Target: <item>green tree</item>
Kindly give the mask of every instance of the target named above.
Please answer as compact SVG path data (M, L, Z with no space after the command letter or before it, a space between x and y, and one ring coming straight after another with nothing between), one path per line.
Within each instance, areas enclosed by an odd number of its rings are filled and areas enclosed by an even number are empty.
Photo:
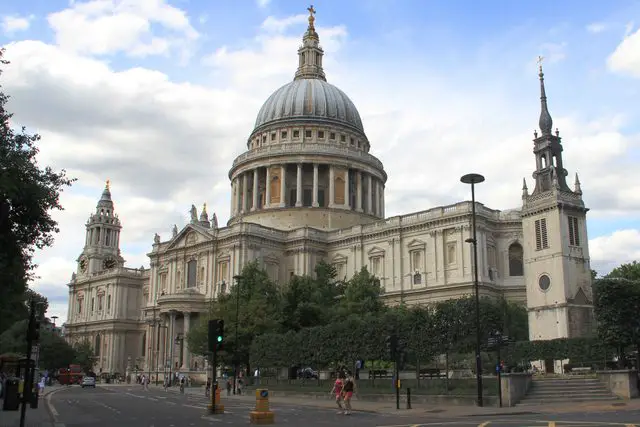
M336 283L336 272L334 267L322 261L315 268L316 277L302 276L294 276L282 293L282 326L284 330L298 330L305 327L311 327L325 325L331 320L332 313L337 304L340 290Z
M640 281L640 265L637 261L633 261L633 262L621 265L613 269L610 273L605 276L607 278L621 278L634 281Z
M596 279L598 275L597 271L592 269L591 270L591 275L592 281Z
M72 363L80 365L84 372L89 372L93 371L97 359L95 353L91 344L87 339L76 344L73 348L75 352L75 356Z
M602 341L618 349L619 355L623 359L625 347L634 344L640 348L640 318L638 314L640 310L640 282L623 278L607 277L596 281L593 287L594 295L594 308L597 324L598 335Z
M350 316L360 317L373 314L382 314L387 308L381 297L384 291L379 279L368 272L367 268L363 267L360 271L351 278L345 285L343 294L340 297L337 309L337 317L343 319Z
M218 355L221 363L233 364L235 354L237 363L249 367L249 359L251 344L256 337L269 332L279 332L281 323L280 310L281 297L277 285L270 280L266 272L258 266L257 261L245 265L240 276L227 294L219 296L216 302L212 305L211 316L225 321L225 334L224 351ZM190 333L192 341L196 344L193 351L199 353L206 348L206 322L202 321ZM237 324L238 340L234 338ZM238 320L236 324L236 316Z
M10 122L12 115L5 108L9 98L3 91L0 85L0 284L0 316L3 320L0 327L0 332L21 318L16 316L15 307L22 302L28 280L32 279L34 265L32 260L34 250L50 246L53 242L53 235L59 231L57 223L50 214L53 209L63 210L59 200L60 192L75 181L67 178L64 170L56 172L49 167L41 168L37 161L39 135L29 135L23 127L19 132L13 129ZM3 58L4 50L0 48L0 67L9 64Z
M46 369L53 370L68 366L70 364L76 359L76 352L72 346L68 344L65 340L56 333L45 329L41 334L39 357L39 367Z

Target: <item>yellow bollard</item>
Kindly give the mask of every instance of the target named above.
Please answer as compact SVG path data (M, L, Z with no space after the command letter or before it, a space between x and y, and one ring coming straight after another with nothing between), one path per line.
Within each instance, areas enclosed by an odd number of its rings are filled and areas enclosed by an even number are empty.
M215 388L214 397L214 402L210 402L207 407L210 413L215 414L223 414L224 412L224 405L219 402L221 402L221 398L220 387L215 385L214 390Z
M250 424L273 424L275 420L275 414L270 410L269 403L269 393L267 389L256 389L256 406L254 410L250 412Z

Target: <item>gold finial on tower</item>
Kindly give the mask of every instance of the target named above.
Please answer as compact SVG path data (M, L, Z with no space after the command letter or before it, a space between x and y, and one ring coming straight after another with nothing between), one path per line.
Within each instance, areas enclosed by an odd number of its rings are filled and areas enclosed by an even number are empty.
M207 204L205 201L203 204L203 212L206 212L207 208Z
M537 61L539 68L539 72L542 73L542 64L545 58L543 56L539 56L537 57Z
M309 23L309 28L314 28L314 23L315 19L314 14L315 16L316 11L313 6L314 5L310 5L307 9L309 13L308 21Z
M108 178L106 181L106 189L109 190L110 190L110 181Z

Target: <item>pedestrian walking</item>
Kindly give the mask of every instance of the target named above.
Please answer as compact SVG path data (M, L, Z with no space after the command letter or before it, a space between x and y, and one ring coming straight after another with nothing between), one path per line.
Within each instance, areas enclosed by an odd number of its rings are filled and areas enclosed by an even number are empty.
M206 384L205 392L205 396L208 397L210 396L211 386L211 378L208 378Z
M342 395L343 387L344 383L342 374L340 372L330 392L330 395L334 395L336 403L339 409L338 414L342 414L344 411L342 404Z
M355 391L355 383L354 378L350 375L345 381L343 386L342 391L344 402L345 409L344 414L347 415L351 415L352 410L351 401L353 395Z

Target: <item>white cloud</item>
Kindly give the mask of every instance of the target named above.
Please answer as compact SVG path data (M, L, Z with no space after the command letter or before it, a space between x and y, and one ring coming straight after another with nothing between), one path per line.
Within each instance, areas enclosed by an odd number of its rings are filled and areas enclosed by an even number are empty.
M622 42L617 46L615 50L610 56L607 61L609 69L616 72L640 78L640 28L633 33L626 35Z
M590 254L593 260L592 267L600 274L605 274L621 264L640 260L640 230L636 229L626 229L617 231L610 235L598 237L590 240Z
M38 41L18 41L7 46L7 59L11 61L2 77L16 123L30 126L42 134L40 162L58 168L65 168L81 180L63 196L64 212L56 213L61 229L55 246L38 254L40 277L34 286L52 295L62 295L84 241L84 222L95 206L107 178L112 179L112 191L123 226L124 256L134 268L145 262L155 231L168 238L172 223L183 224L190 204L208 202L209 212L216 212L221 225L227 221L229 206L229 185L227 172L235 156L243 152L258 109L271 92L292 79L298 62L297 52L306 24L305 15L265 19L256 37L243 46L216 48L203 62L212 73L211 86L179 81L160 71L141 67L115 70L109 62L96 59L95 54L118 51L133 52L135 46L146 46L148 42L127 34L129 44L103 44L94 49L83 41L73 41L68 29L60 31L57 46ZM490 207L502 209L519 206L522 176L530 177L535 163L531 150L532 129L537 122L537 80L532 71L530 98L522 98L513 83L499 75L485 85L466 85L457 78L413 62L413 58L353 56L346 26L317 27L326 54L324 63L328 81L343 89L358 106L375 155L382 160L389 175L386 196L388 215L407 213L469 198L468 188L459 183L459 176L469 171L469 160L488 180L478 190L478 199ZM640 214L640 183L640 168L626 166L634 158L629 154L640 147L640 137L625 133L629 118L615 112L592 121L580 114L581 104L562 114L554 109L554 90L548 90L554 120L564 136L564 160L571 177L579 170L587 204L592 208L591 218ZM163 2L146 0L120 14L133 23L140 16L152 17L188 32L188 18L157 13ZM104 16L114 3L106 0L72 5L70 13L78 13L80 26ZM595 263L604 258L595 251L592 255ZM563 50L548 46L546 54Z
M263 8L267 7L271 2L271 0L256 0L258 7Z
M72 2L69 8L49 15L47 20L55 33L56 43L65 50L86 54L103 55L123 52L132 56L142 56L168 54L174 48L185 49L190 42L198 38L199 34L191 25L185 12L169 4L164 0L92 0L87 2ZM158 35L151 28L155 25L160 26L166 34Z
M598 22L587 25L586 30L591 33L594 34L598 34L604 32L608 27L606 24Z
M30 26L31 22L35 17L34 15L30 15L25 17L14 15L10 15L6 16L3 16L0 23L2 30L6 35L10 36L17 32L24 31L28 30Z

